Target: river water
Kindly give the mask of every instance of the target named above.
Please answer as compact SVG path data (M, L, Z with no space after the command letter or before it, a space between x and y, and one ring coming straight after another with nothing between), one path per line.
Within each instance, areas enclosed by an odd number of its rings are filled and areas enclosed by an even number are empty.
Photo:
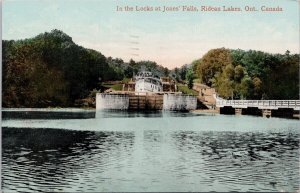
M139 113L117 112L98 112L96 119L46 120L3 120L2 125L2 189L7 192L25 191L42 192L48 191L63 192L83 192L123 191L127 192L152 191L254 191L285 191L294 192L299 190L299 121L286 119L257 117L251 116L238 116L189 113Z

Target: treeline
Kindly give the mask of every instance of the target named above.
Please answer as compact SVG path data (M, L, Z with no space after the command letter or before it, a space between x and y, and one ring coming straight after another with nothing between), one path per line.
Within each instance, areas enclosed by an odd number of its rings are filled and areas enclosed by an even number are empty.
M189 89L192 89L193 85L193 81L195 77L194 72L193 65L191 64L186 64L182 66L178 68L179 67L176 67L170 71L169 76L178 83L185 84L187 85Z
M94 50L84 48L74 43L71 37L59 30L53 30L49 33L43 33L33 38L22 40L12 41L2 40L3 48L3 88L2 95L3 107L53 107L57 106L61 107L74 106L76 100L86 98L94 88L100 91L102 82L110 80L121 80L124 78L130 78L140 70L141 66L149 70L154 69L158 76L168 74L170 70L157 65L155 62L147 61L136 62L132 60L127 64L121 59L114 59L110 57L107 58L99 52Z
M131 78L141 70L148 70L153 72L157 76L169 76L174 78L178 82L187 83L191 89L193 78L198 78L203 83L216 88L219 95L225 98L248 99L298 99L299 95L299 54L292 54L288 51L284 54L272 54L256 51L231 50L223 48L211 50L200 59L195 61L191 64L170 70L151 61L136 61L132 60L125 62L119 58L106 57L99 52L94 50L84 48L74 43L71 37L59 30L53 30L49 33L43 33L33 38L22 40L12 41L2 40L3 47L2 51L3 57L2 91L3 107L64 107L73 106L78 99L83 99L91 95L91 91L101 90L103 82L108 81L120 80Z
M239 99L299 99L299 54L292 54L288 51L284 54L273 54L252 50L246 51L238 49L239 50L233 50L222 48L217 49L213 49L208 52L200 59L193 62L193 68L201 82L209 86L216 88L217 92L221 97Z
M116 58L114 59L108 56L107 61L108 63L111 68L116 75L110 79L113 80L121 80L124 78L131 78L135 76L139 71L143 70L147 71L151 71L154 75L159 77L164 76L168 76L170 72L171 71L167 68L157 64L156 62L150 61L135 61L132 59L127 63L125 63L122 59Z

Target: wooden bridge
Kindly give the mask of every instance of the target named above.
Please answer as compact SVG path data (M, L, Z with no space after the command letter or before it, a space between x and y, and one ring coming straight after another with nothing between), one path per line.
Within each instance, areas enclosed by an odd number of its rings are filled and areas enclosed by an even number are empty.
M268 117L273 116L273 115L281 117L281 116L285 117L286 116L294 116L292 115L296 113L295 112L300 110L300 100L226 100L221 98L214 95L214 96L216 100L216 107L220 109L220 113L229 114L261 114Z

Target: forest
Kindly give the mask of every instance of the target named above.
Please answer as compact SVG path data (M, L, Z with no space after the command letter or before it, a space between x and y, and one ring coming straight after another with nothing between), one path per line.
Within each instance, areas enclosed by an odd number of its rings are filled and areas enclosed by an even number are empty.
M158 76L169 75L169 70L151 61L142 61L136 62L132 60L126 64L122 59L118 58L106 57L99 52L94 50L85 48L74 43L71 37L59 30L51 30L53 31L40 34L33 38L22 40L2 40L3 48L3 82L2 86L3 90L2 95L3 100L2 107L67 107L74 106L76 100L85 98L90 95L92 90L101 91L101 84L106 81L122 80L125 78L131 78L139 71L142 66L147 70L154 72Z
M193 62L193 68L196 75L202 83L215 88L218 94L222 97L228 99L275 99L280 100L295 99L299 99L299 54L292 54L288 51L284 54L273 54L252 50L246 51L238 49L236 50L232 50L224 48L219 48L210 50L201 58Z
M232 98L239 99L299 99L299 54L292 54L288 51L284 54L271 54L259 51L232 50L224 48L212 49L201 57L190 64L186 64L179 68L169 69L160 65L153 61L133 61L125 62L120 58L106 57L98 51L85 48L74 43L71 37L59 30L52 30L24 40L2 40L3 47L2 52L3 57L2 68L2 107L73 107L76 101L90 96L93 91L102 91L103 82L130 79L141 69L152 71L157 76L169 76L180 83L187 83L188 87L192 87L193 79L197 79L202 83L215 88L220 96L228 99Z

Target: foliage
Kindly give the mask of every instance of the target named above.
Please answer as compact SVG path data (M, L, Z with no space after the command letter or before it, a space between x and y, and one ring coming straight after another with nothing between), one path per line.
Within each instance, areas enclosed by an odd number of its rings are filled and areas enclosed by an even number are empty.
M197 65L197 73L198 77L202 80L202 82L210 86L212 85L212 78L213 80L215 74L222 71L225 66L232 63L230 55L230 50L224 48L221 48L217 49L213 49L209 51L199 60L195 61L195 65Z
M120 84L119 82L119 84L105 83L102 85L107 88L112 88L113 90L120 91L123 89L123 84Z
M239 50L231 50L223 48L211 50L200 59L194 61L197 76L201 81L203 83L215 87L219 95L225 98L248 99L298 99L299 89L299 54L291 55L289 51L284 54L271 54L259 51L249 50L250 51Z
M117 85L112 85L112 87L111 88L118 91L121 91L123 87L123 84L115 84Z
M3 90L2 94L4 107L37 107L60 106L74 106L75 102L85 98L89 96L91 90L95 89L100 90L102 83L108 81L124 80L128 82L135 74L143 68L152 72L158 76L168 76L170 71L152 61L141 61L137 62L132 59L128 64L119 58L106 57L97 51L79 46L73 42L71 37L59 30L51 30L53 31L40 34L33 38L23 40L11 41L3 40ZM120 90L121 85L115 85L113 89Z
M157 64L156 62L150 61L137 61L137 62L132 59L131 59L128 64L124 63L122 66L122 68L124 72L124 77L127 78L131 78L135 76L139 71L149 71L153 73L156 76L160 77L169 75L169 69Z
M193 65L192 64L188 65L186 64L184 65L179 68L177 67L170 71L171 78L172 76L174 80L175 79L177 82L181 82L182 83L186 81L187 79L186 80L186 75L189 69L192 69L193 71L192 67L193 69Z
M3 76L3 94L2 92L4 106L11 107L33 107L37 106L44 107L50 106L63 105L67 103L68 95L67 97L68 87L68 83L65 82L63 73L53 66L48 67L42 57L42 53L36 52L37 45L25 42L11 42L12 44L8 46L4 44Z
M75 44L69 36L58 30L53 30L49 33L44 33L30 39L14 41L3 41L3 107L37 107L60 106L73 106L75 100L85 98L93 88L97 88L99 80L103 80L111 78L105 73L111 69L106 61L106 58L100 53L96 51L84 48Z
M116 90L121 90L122 82L127 82L141 70L147 70L158 76L170 76L180 83L188 82L188 86L178 85L179 90L185 93L196 93L191 90L194 77L202 83L215 87L218 93L224 98L257 99L299 99L299 54L292 54L288 51L284 54L271 54L259 51L231 50L223 48L209 50L202 58L196 60L191 64L170 70L152 61L135 61L131 59L128 63L119 58L106 57L97 51L84 48L74 43L71 37L59 30L51 30L53 31L40 34L33 38L14 41L3 40L3 69L3 90L2 94L3 100L3 107L25 107L74 106L76 101L89 97L102 87L102 82L115 81L120 81L119 84L108 86Z
M186 76L187 84L188 88L190 89L194 88L193 87L194 74L192 68L188 69L190 70L187 70Z
M198 92L194 90L188 88L188 86L181 84L177 84L178 91L183 93L186 94L193 95L197 96L198 94Z

